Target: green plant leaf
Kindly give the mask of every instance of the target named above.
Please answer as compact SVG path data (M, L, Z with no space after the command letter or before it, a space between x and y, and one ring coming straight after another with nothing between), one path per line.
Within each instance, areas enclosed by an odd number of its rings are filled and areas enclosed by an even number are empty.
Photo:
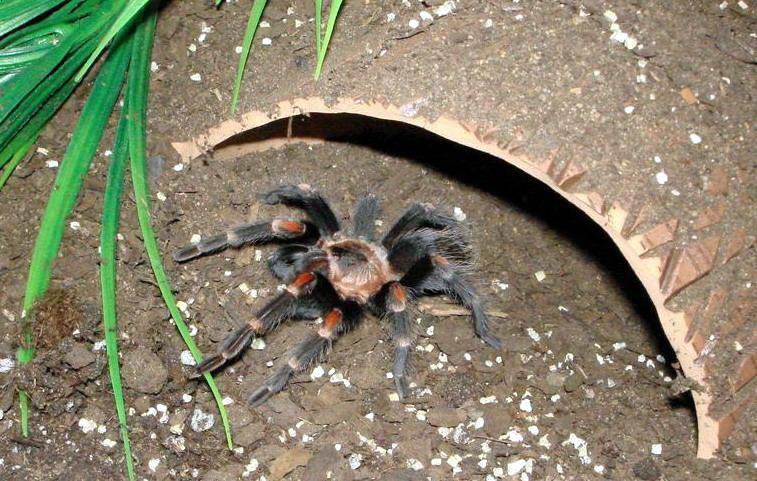
M231 114L236 112L242 80L256 30L258 26L268 0L254 0L251 10L244 36L243 43L243 49L239 59L235 81L234 80L231 104Z
M132 181L138 216L144 244L156 281L167 307L184 342L196 361L201 363L202 355L193 340L177 306L164 268L151 222L146 162L146 113L150 68L150 60L155 24L155 13L147 17L151 20L142 23L136 28L133 50L132 65L129 72L126 105L128 109L127 118ZM212 377L206 372L204 377L215 399L224 428L229 449L233 447L228 416L219 391Z
M130 481L135 481L135 476L121 379L118 340L117 307L116 296L116 245L126 164L129 157L126 114L127 108L122 108L115 136L113 152L108 171L103 203L100 243L100 275L104 333L109 374L123 447L127 474ZM130 58L132 51L132 39L116 45L116 49L125 49Z
M34 305L46 292L51 276L53 262L59 250L66 220L75 206L80 189L120 91L128 63L128 51L117 49L104 61L87 101L84 106L61 164L42 219L32 255L23 306L22 321L22 342L17 355L20 364L27 364L33 357L34 353L32 328L30 318ZM25 392L21 392L21 417L22 433L28 436L28 400Z
M0 5L0 37L14 30L48 11L53 9L66 0L13 0L7 1Z
M31 138L26 140L20 148L13 154L8 163L0 173L0 192L15 169L23 159L26 156L36 140L37 136L35 135Z
M329 17L327 21L326 31L323 39L317 45L317 63L314 75L315 80L319 79L328 48L340 9L343 3L343 0L332 0L330 7ZM316 31L319 32L320 28L320 23L318 22L316 26ZM316 37L320 38L318 32Z
M103 210L101 224L100 249L101 256L100 275L104 331L109 373L124 452L127 474L130 481L135 481L135 476L127 423L126 411L121 380L118 344L118 333L116 291L117 287L116 264L116 238L118 229L126 163L129 155L126 127L126 108L123 107L116 132L115 142L108 172L103 204ZM131 43L129 42L122 47L131 50Z
M134 19L142 10L150 0L132 0L125 6L104 36L101 39L94 51L76 75L75 79L78 83L84 76L109 43L123 30L129 26Z

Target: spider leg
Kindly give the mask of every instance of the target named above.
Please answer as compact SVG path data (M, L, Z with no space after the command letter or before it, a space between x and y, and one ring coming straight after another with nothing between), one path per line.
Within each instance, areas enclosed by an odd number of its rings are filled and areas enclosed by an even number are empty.
M428 204L414 204L400 217L382 239L382 244L387 248L391 248L398 239L411 232L424 227L435 229L441 229L458 225L458 223L454 218L438 213L432 205Z
M223 233L203 238L198 243L185 246L174 252L173 257L176 262L185 262L201 256L218 252L231 247L240 247L247 244L257 244L278 239L293 239L303 236L307 230L306 223L289 219L274 219L276 220L244 224L234 227Z
M282 293L263 306L250 321L230 334L223 342L217 353L205 359L195 367L198 375L219 368L229 360L239 355L255 335L262 335L274 328L283 320L294 315L298 298L312 291L316 282L316 275L311 272L304 272L297 277Z
M477 291L459 267L456 266L443 256L436 255L431 257L431 262L435 267L435 271L438 275L442 284L445 290L464 306L471 311L475 334L491 347L499 350L502 346L502 342L490 332L489 319L486 313L483 302ZM429 279L429 288L434 284L433 279Z
M288 353L286 363L278 368L265 382L252 393L247 401L253 407L259 406L275 394L282 391L293 375L306 369L315 361L326 353L336 338L351 328L359 318L359 308L350 309L350 305L343 304L344 309L334 307L324 318L323 323L317 331L309 333L304 340Z
M412 328L411 319L407 309L409 293L399 282L393 282L388 285L385 300L387 318L391 321L392 325L391 335L395 348L394 360L392 372L397 394L401 401L407 397L409 390L407 378L409 356L415 341L415 334Z
M323 236L331 236L340 230L340 226L336 216L331 208L323 197L313 188L306 184L301 184L296 186L292 185L282 186L267 193L263 198L266 203L270 205L274 205L281 204L296 207L304 210L310 219L315 225Z
M352 217L353 223L353 235L358 238L362 238L368 241L372 241L375 239L376 221L380 212L379 202L375 195L371 194L367 194L359 199L357 203Z

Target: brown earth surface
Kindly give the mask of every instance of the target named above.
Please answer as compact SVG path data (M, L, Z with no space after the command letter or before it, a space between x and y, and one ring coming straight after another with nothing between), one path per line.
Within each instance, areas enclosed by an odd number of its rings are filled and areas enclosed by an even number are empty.
M262 111L285 119L255 133L237 136L209 155L176 155L174 142L202 153L232 134L266 122L261 114L247 114L217 130L208 130L228 118L228 100L249 4L229 3L217 11L200 1L170 2L159 21L149 116L154 223L170 277L201 349L207 353L277 289L264 263L271 247L246 248L176 266L168 255L196 235L208 235L236 223L282 213L261 204L257 195L280 183L307 182L322 190L345 219L355 198L370 190L382 198L384 228L413 202L427 201L464 214L477 244L479 282L505 346L497 353L475 339L467 317L443 298L424 298L418 308L420 338L413 359L414 397L404 403L394 402L390 369L393 352L386 324L372 317L335 344L333 352L260 409L247 409L244 401L286 350L312 327L310 322L289 322L216 376L231 415L236 450L227 451L213 399L182 362L183 345L163 305L143 251L131 194L125 196L119 247L119 323L131 438L139 479L602 479L733 480L754 477L754 324L749 318L754 268L752 203L754 191L754 3L672 2L654 6L639 2L460 2L448 16L436 12L445 2L346 2L321 81L312 82L312 3L271 1L260 29L242 95L241 112ZM122 479L123 457L104 355L97 270L99 221L111 131L107 133L65 237L48 302L37 314L41 351L29 368L0 371L0 476L4 479ZM0 218L0 360L13 359L25 276L39 218L56 171L45 163L61 157L87 89L83 87L59 115L32 155L4 190ZM401 120L437 131L442 117L467 130L477 147L514 163L462 146L413 126L356 116L285 117L301 112L274 112L274 107L291 98L323 98L323 111L397 112ZM697 460L697 420L690 388L698 395L700 420L739 419L714 459ZM19 439L14 390L21 383L32 395L31 439ZM611 27L631 35L642 44L632 50L610 39ZM666 341L678 321L688 323L675 349ZM290 131L293 139L260 143ZM661 268L653 281L642 265ZM610 237L595 221L606 218ZM621 211L619 235L611 233Z

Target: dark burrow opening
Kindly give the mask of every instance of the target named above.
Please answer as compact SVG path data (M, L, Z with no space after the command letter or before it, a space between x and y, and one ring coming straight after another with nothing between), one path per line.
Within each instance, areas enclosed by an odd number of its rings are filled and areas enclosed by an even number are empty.
M354 114L328 114L312 113L278 120L231 137L216 147L213 156L224 158L248 151L257 143L278 139L283 140L288 138L343 143L358 145L431 169L455 181L495 196L502 202L516 209L521 214L555 231L583 254L601 264L614 284L621 290L655 340L657 350L670 360L675 360L675 354L665 336L652 303L640 281L609 236L585 214L543 183L510 164L494 156L452 141L421 128L397 122Z

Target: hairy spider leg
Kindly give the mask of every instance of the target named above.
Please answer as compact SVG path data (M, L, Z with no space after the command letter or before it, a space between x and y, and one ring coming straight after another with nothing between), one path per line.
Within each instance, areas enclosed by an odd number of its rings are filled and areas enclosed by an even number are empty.
M409 233L422 228L441 229L459 224L454 218L439 213L429 204L415 204L408 208L405 212L394 224L382 239L382 244L388 249L392 248L397 240Z
M254 335L262 335L274 328L283 320L294 315L297 303L297 299L311 292L316 282L316 275L311 272L302 272L293 282L289 284L283 292L264 305L248 323L232 332L223 342L219 351L206 359L196 366L196 372L200 374L217 369L233 358L240 354Z
M174 252L173 257L176 262L185 262L201 256L216 253L231 247L237 248L249 244L258 244L278 239L287 240L303 237L307 230L306 224L297 220L287 219L275 219L273 220L242 224L232 228L223 233L203 238L198 243L188 245Z
M352 232L353 236L371 242L375 240L376 222L380 213L380 207L379 202L376 196L372 194L366 194L357 201L352 218Z
M391 323L391 335L395 348L392 372L397 394L401 401L407 397L409 390L407 378L408 370L408 360L414 344L416 336L411 323L411 317L407 308L410 301L410 294L406 288L402 286L400 282L389 283L386 293L385 302L386 316Z
M294 185L282 186L267 193L263 197L264 202L270 205L282 204L288 206L296 207L303 210L311 221L318 229L322 236L329 237L340 230L340 226L336 216L326 200L313 188L306 184Z
M248 403L253 407L259 406L273 395L283 390L292 376L306 369L315 361L326 354L335 339L349 330L359 321L361 310L355 303L343 303L338 307L333 308L324 318L322 325L315 331L308 334L305 339L287 354L285 363L276 369L274 373L259 387L249 396Z

